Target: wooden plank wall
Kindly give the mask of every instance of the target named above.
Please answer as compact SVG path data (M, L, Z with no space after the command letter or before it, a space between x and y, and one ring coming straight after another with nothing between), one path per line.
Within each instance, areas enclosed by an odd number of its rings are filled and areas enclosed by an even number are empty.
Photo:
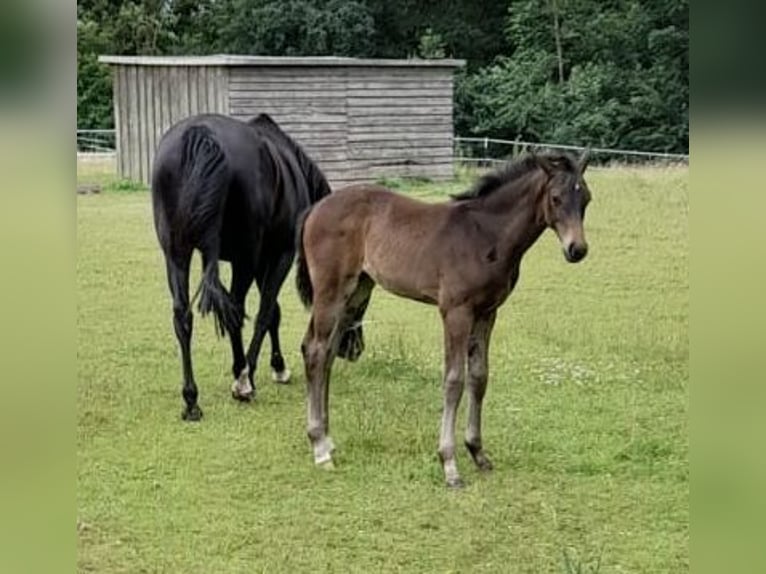
M230 114L245 121L261 112L269 113L319 164L334 187L346 184L374 181L382 177L418 176L441 180L453 177L452 69L447 68L401 67L234 67L230 68L228 93Z
M330 181L334 182L348 167L347 126L347 67L318 67L231 67L229 73L229 106L231 115L242 120L247 120L261 113L268 113L290 136L294 138L321 167Z
M349 74L348 91L348 142L351 164L343 179L348 182L370 181L383 177L425 177L436 180L450 179L453 175L453 89L452 70L435 68L358 68Z
M191 115L210 112L228 113L227 83L227 70L222 67L154 66L117 65L113 68L117 159L118 171L121 177L149 184L154 153L162 135L175 123Z

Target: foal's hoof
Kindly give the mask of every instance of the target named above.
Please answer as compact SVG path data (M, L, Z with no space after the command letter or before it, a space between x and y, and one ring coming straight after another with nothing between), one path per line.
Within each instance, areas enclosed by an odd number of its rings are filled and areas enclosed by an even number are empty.
M191 407L185 407L182 412L181 416L184 421L192 422L196 422L201 420L203 416L203 413L199 406L195 404Z
M275 383L282 384L286 384L290 383L291 373L289 369L285 368L284 370L280 371L272 370L272 378Z
M484 452L483 448L480 446L473 446L471 443L467 442L465 444L474 462L480 471L485 472L493 470L493 464Z
M446 480L446 486L450 489L455 490L462 489L465 485L460 477L455 477Z
M488 472L493 470L493 465L489 458L481 451L472 456L478 469L482 472Z
M313 447L314 453L314 461L316 466L326 469L330 469L334 468L332 457L335 447L332 440L328 435L315 443Z
M488 472L493 470L493 464L488 458L484 457L483 459L478 459L476 462L478 469L483 472Z

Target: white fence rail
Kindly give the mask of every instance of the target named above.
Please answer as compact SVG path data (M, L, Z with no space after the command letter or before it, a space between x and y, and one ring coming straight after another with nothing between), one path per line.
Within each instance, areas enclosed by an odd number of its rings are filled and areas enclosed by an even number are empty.
M114 153L116 150L116 143L115 130L111 129L77 129L77 153L92 154Z
M494 163L503 163L511 157L529 150L548 150L583 151L585 147L572 145L541 142L531 142L520 140L507 140L484 137L467 137L455 136L454 141L454 158L456 162L469 164L490 165ZM591 147L590 153L600 157L605 161L658 161L670 163L688 163L689 158L688 154ZM77 129L77 152L84 154L105 154L114 153L116 149L115 129Z
M614 161L631 162L643 162L688 163L689 158L688 154L631 150L624 149L591 147L543 142L531 142L520 140L507 140L484 137L465 137L455 136L454 141L454 160L459 163L471 163L487 165L494 163L504 163L510 158L526 151L557 150L581 152L588 149L592 155L601 157L604 162Z

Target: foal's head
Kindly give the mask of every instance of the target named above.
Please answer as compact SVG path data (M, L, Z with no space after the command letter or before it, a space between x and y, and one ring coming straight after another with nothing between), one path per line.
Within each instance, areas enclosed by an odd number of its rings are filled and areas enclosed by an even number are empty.
M561 243L566 260L571 263L579 262L586 256L588 248L584 235L583 222L586 208L590 200L591 195L583 176L588 163L587 151L578 161L567 155L545 155L535 156L539 165L546 173L548 177L543 189L542 210L546 225L555 231Z

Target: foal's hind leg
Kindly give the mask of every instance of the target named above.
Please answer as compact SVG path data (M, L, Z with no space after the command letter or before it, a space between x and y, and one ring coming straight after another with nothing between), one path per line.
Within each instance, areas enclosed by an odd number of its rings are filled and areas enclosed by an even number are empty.
M241 329L235 333L229 333L233 359L232 372L234 379L231 390L233 398L243 401L250 401L255 396L255 388L249 377L249 370L244 352ZM253 279L253 274L250 266L240 261L232 261L232 269L231 292L234 301L243 317L245 316L245 300Z
M337 351L338 327L343 311L343 301L337 301L327 305L315 300L311 320L301 348L304 359L307 389L307 433L313 449L315 464L320 465L331 465L334 446L328 434L329 421L328 408L329 377L333 360Z
M178 256L173 256L166 254L166 263L168 283L173 300L173 318L174 328L181 352L183 379L182 395L186 405L182 413L182 419L189 421L199 421L202 417L202 412L197 402L198 396L198 390L194 380L191 359L191 342L193 318L189 302L189 268L191 257L191 252Z
M483 447L481 433L481 416L483 399L485 394L488 378L488 353L490 336L495 320L496 313L492 313L475 321L469 342L468 353L468 378L467 385L468 407L468 421L465 434L465 444L478 468L485 471L492 469L492 463L485 453Z

